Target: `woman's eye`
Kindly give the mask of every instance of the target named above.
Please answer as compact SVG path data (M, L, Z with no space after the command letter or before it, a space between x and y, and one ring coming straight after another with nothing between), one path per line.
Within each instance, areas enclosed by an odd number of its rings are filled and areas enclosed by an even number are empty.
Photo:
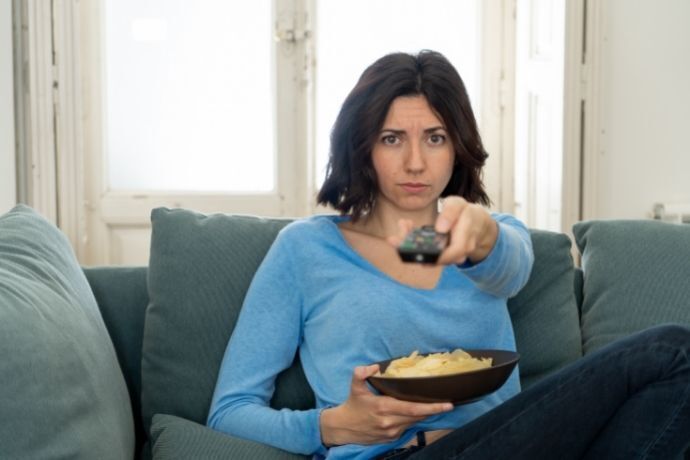
M398 137L394 135L385 135L387 136L383 136L381 140L383 144L390 145L394 145L398 143Z
M444 135L438 134L431 134L429 138L430 143L434 145L441 145L445 142L446 138Z

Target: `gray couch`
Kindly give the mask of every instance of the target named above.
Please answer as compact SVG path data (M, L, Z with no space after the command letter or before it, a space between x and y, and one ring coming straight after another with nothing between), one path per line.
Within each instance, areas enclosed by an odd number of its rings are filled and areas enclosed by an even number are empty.
M0 458L145 458L176 459L233 458L270 459L303 457L212 431L204 425L219 365L250 280L277 232L290 221L247 216L205 215L186 210L158 208L152 212L152 238L149 267L79 267L64 235L29 208L20 206L0 218L0 409ZM564 234L531 230L536 260L528 285L508 303L517 338L522 386L527 387L550 373L622 336L655 324L673 322L690 326L690 226L644 221L592 221L577 224L573 230L582 258L583 271L573 265L570 239ZM273 407L308 408L315 404L297 358L293 366L281 374L272 403Z

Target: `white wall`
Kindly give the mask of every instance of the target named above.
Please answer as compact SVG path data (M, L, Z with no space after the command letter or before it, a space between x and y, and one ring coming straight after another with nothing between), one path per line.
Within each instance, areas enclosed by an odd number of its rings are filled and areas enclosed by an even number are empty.
M690 203L690 0L608 0L604 3L601 84L601 153L599 160L597 216L603 218L649 218L654 202L679 203Z
M0 0L0 108L0 156L0 213L4 213L16 203L15 145L14 126L13 79L12 27L12 10L11 6L12 0Z

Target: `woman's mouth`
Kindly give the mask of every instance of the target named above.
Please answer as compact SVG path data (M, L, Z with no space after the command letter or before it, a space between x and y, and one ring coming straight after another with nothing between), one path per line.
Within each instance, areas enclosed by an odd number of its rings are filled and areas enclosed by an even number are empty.
M408 183L402 183L400 184L401 188L407 192L408 193L415 194L423 192L428 188L428 185L427 185L423 183L418 183L410 182Z

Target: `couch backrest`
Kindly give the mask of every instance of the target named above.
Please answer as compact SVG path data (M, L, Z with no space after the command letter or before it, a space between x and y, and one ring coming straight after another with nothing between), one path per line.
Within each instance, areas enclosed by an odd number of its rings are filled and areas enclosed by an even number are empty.
M114 345L118 360L123 373L129 393L133 412L136 440L136 452L140 453L145 441L145 436L141 414L141 364L145 314L148 303L147 280L147 267L87 267L83 270L94 294L104 321Z
M521 355L520 368L521 382L524 389L538 380L582 356L581 338L577 298L574 291L578 279L571 255L571 241L566 235L542 230L530 230L535 258L534 264L528 283L514 298L509 299L508 306L515 332L517 348Z
M578 305L578 314L581 320L582 312L584 280L584 274L582 268L576 266L574 274L574 291L577 307Z
M598 220L577 223L572 229L581 255L584 275L583 284L582 318L583 350L585 354L593 352L613 341L635 332L662 323L672 323L690 326L690 229L690 225L647 220Z

